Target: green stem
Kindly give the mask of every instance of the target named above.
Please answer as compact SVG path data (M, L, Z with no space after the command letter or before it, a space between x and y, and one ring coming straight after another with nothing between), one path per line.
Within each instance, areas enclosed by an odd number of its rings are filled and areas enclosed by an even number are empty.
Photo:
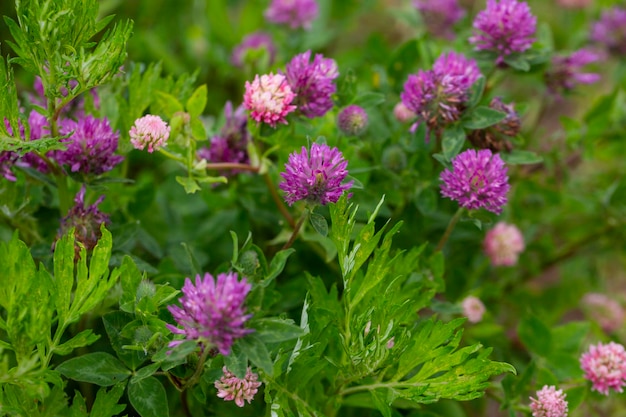
M450 221L443 235L439 241L435 250L435 252L441 251L443 247L449 238L452 232L458 221L461 217L465 209L462 207L460 207Z
M159 148L158 151L170 159L174 160L184 165L186 165L187 162L185 158L179 156L171 153L163 148Z
M190 387L196 384L204 369L204 365L211 349L205 346L202 354L196 366L194 374L185 381L181 386L181 391L185 390Z
M67 181L67 177L62 173L55 176L57 186L59 201L59 207L62 217L66 216L70 209L72 199L69 192Z
M294 242L304 222L308 217L310 213L310 211L308 207L307 207L300 218L298 222L295 226L293 231L292 234L289 239L282 248L282 250L288 249Z
M278 209L283 216L287 221L290 226L295 229L296 225L295 221L289 212L281 199L271 178L267 172L263 174L263 178Z
M259 172L260 168L248 164L236 163L207 163L204 169L211 170L238 170L254 172Z

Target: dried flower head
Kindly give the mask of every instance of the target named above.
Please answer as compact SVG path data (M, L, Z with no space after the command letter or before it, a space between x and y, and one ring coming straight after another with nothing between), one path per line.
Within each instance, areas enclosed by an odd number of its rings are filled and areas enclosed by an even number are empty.
M366 131L368 124L368 116L366 112L362 107L355 105L349 105L341 110L338 116L338 126L341 132L350 136L358 136L362 134Z
M228 355L235 339L240 338L253 331L244 327L246 321L251 318L252 314L245 314L244 301L252 286L243 277L240 282L236 273L222 273L217 276L217 281L211 274L205 273L203 280L200 275L196 276L195 285L188 277L182 289L183 296L179 300L182 306L167 306L178 324L182 329L172 325L166 325L173 333L185 335L186 340L195 340L205 348L215 347L224 355ZM181 343L181 339L170 342L169 347L174 347Z
M296 109L296 106L291 104L295 97L295 95L286 79L284 75L271 73L262 76L256 75L252 83L246 81L245 85L244 102L244 107L249 111L251 116L255 121L266 123L273 127L278 123L288 124L285 117Z
M155 150L157 150L166 144L170 134L170 127L158 115L146 115L136 120L129 133L131 142L135 149L143 150L147 146L149 154Z
M606 344L600 343L590 346L588 351L581 356L580 361L582 369L585 373L584 377L592 382L592 389L604 395L609 395L609 389L613 389L617 392L623 392L623 387L626 386L626 352L623 345L613 342Z
M441 189L442 195L458 202L461 206L471 210L483 208L499 215L507 201L507 194L510 187L508 182L507 169L504 163L498 154L494 154L489 150L477 150L469 149L456 156L452 161L453 170L446 169L439 175L442 182Z
M435 36L451 40L453 40L455 35L452 29L453 25L461 19L465 14L465 10L459 5L458 0L439 0L435 1L429 0L413 0L413 4L419 11L426 26L428 31Z
M319 8L316 0L272 0L264 15L267 20L272 23L284 25L288 25L292 29L302 28L307 30L311 28L312 23L317 17L319 13Z
M101 236L101 231L100 229L102 224L108 224L110 220L109 216L98 209L98 205L104 200L105 196L101 196L91 205L86 208L84 200L86 190L84 184L81 189L76 195L74 200L75 204L61 221L61 225L58 234L58 238L66 234L71 228L75 228L75 240L83 245L87 251L92 250L96 245ZM76 245L76 255L81 250Z
M554 94L560 94L572 90L577 84L591 84L600 80L600 75L596 73L586 73L581 71L583 67L591 63L599 61L602 58L600 54L589 49L581 49L565 56L555 56L552 60L551 68L546 73L546 82L549 90Z
M623 327L626 316L624 309L620 303L604 294L598 293L587 293L582 300L583 307L592 320L593 320L599 324L605 332L610 333L614 332Z
M262 382L258 381L258 375L252 372L249 366L243 379L238 378L224 366L223 369L223 376L218 380L214 384L218 392L217 396L224 399L226 401L235 401L235 404L239 407L243 407L246 400L249 404L254 399L254 395L258 392L258 388L262 385Z
M336 62L333 59L327 58L320 54L316 54L311 62L311 51L309 50L301 54L295 56L286 66L286 77L289 84L296 95L295 102L300 113L309 118L320 117L327 113L333 106L332 96L336 91L336 87L334 81L339 75Z
M324 144L312 143L310 154L304 146L300 153L294 152L290 155L288 161L285 165L285 172L280 173L284 180L278 185L285 193L285 199L290 206L298 200L304 200L311 204L319 204L324 205L337 202L343 193L351 188L353 181L342 184L348 173L347 168L348 163L343 157L342 153L336 148L331 148Z
M603 12L600 19L592 25L591 34L591 40L600 44L604 45L609 52L617 57L621 57L626 54L626 8L620 7L614 7Z
M568 402L564 400L566 396L561 389L557 390L555 386L550 386L544 385L542 389L536 392L537 399L530 397L531 402L530 407L531 408L533 417L567 417L568 413Z
M513 266L517 264L519 255L525 249L525 245L523 236L519 229L514 225L503 222L498 222L496 226L487 232L483 243L484 251L490 259L493 266Z
M486 9L478 13L473 23L474 35L468 39L474 45L476 50L490 51L497 54L496 63L502 64L505 57L514 53L521 53L530 48L535 39L537 18L531 13L528 3L515 0L487 0Z
M270 35L267 33L258 31L250 34L244 37L240 44L236 46L231 55L231 63L237 67L243 67L246 62L250 59L259 59L263 51L265 51L267 58L266 66L270 66L273 64L276 54L276 47Z
M466 316L471 323L477 323L481 321L486 309L484 305L480 299L474 296L467 296L461 303L463 311L463 315Z

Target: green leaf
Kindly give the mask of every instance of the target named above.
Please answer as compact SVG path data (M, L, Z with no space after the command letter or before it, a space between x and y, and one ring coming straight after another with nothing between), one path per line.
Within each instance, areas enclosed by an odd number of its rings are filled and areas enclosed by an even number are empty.
M185 363L188 355L198 350L198 345L196 341L192 340L187 340L172 348L166 346L163 348L153 356L152 360L156 362L162 362L162 369L166 371L178 365Z
M500 153L503 160L508 164L534 164L543 162L543 157L531 151L518 150L514 150L509 153Z
M66 355L70 353L75 349L80 347L89 346L100 338L100 336L93 333L92 329L84 330L72 338L68 341L54 348L54 352L59 355Z
M256 335L263 343L277 343L298 338L304 335L305 333L302 328L294 324L293 320L288 319L267 318L255 320L249 324L256 329Z
M244 354L248 357L250 361L267 374L271 376L273 372L273 363L267 348L261 339L254 334L252 334L238 340L239 346Z
M90 417L112 417L118 415L126 408L126 404L117 404L124 392L126 385L125 383L120 383L115 385L108 390L104 387L101 387L98 391L96 398L91 409Z
M104 315L102 318L105 329L112 347L121 361L128 367L133 370L134 370L144 362L148 358L146 353L134 350L124 349L123 346L133 343L132 341L123 337L121 334L122 330L127 324L133 320L134 315L125 313L121 311L114 311Z
M74 262L75 256L74 229L71 229L68 233L56 242L54 257L54 263L55 303L60 322L65 323L69 313L71 295L74 284Z
M207 96L208 92L206 84L203 84L196 89L188 100L186 104L186 108L192 119L198 118L203 112L206 106L207 100Z
M541 356L548 357L552 349L552 338L550 330L541 320L534 316L530 316L521 320L517 329L520 339L529 350Z
M261 283L262 286L266 286L270 283L277 277L281 274L290 255L294 253L295 249L291 248L287 248L289 249L279 251L274 257L270 263L269 268L268 274Z
M128 387L128 397L131 404L141 417L169 417L169 410L166 391L162 384L153 376L134 382L132 380Z
M207 134L204 125L201 120L197 119L192 119L190 123L192 136L197 141L203 141L207 139Z
M442 145L442 150L443 154L448 161L450 161L460 152L464 145L466 140L466 136L464 131L461 127L457 126L453 126L453 127L446 129L443 134Z
M507 114L485 106L478 106L465 116L462 123L464 128L471 129L484 129L500 122L506 118Z
M174 113L183 111L183 107L176 97L170 94L166 93L162 91L156 91L156 100L154 106L159 110L158 112L163 114L167 116L167 117L171 117Z
M484 90L486 82L485 77L481 76L472 86L470 89L470 94L467 105L468 108L474 108L480 101L483 95Z
M512 68L522 71L526 72L530 70L530 65L528 61L525 56L518 54L512 54L504 57L504 62Z
M143 379L147 378L151 376L158 370L161 365L160 363L154 363L143 367L137 371L136 372L131 379L131 384L135 383L140 380Z
M78 381L87 382L102 386L111 386L125 380L130 377L131 373L120 361L108 353L100 352L95 352L68 360L59 365L56 370L66 377Z
M354 104L363 107L374 107L383 103L386 101L385 95L381 93L371 92L364 92L357 95L354 100L352 104Z
M328 235L328 225L327 221L325 217L317 213L310 213L310 220L311 224L316 231L321 235L325 237Z
M196 192L197 191L201 190L201 188L198 184L193 178L187 177L176 176L176 181L184 187L186 193L188 194L192 194Z

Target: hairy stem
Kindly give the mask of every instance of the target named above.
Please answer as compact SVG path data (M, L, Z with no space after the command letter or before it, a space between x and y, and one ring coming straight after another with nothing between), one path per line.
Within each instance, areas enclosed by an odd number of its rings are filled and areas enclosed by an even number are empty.
M443 235L439 241L435 250L435 252L442 251L443 247L449 238L457 223L464 211L464 207L460 207L450 221Z

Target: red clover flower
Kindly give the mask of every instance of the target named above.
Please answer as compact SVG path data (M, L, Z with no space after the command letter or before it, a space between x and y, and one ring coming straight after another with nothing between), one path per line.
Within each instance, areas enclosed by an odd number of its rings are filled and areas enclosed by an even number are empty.
M258 375L252 372L249 366L243 379L238 378L224 366L222 370L224 375L218 380L214 384L218 392L217 396L224 399L226 401L235 401L235 404L239 407L243 407L246 400L249 404L253 400L254 396L258 391L258 389L262 384L262 382L258 381Z
M292 29L302 28L307 30L311 28L311 24L317 17L319 13L319 8L316 0L273 0L263 15L269 22L277 24L288 25Z
M531 408L533 417L568 417L568 402L564 400L566 396L561 389L557 390L555 386L550 386L544 385L542 389L536 392L537 399L530 397L531 402L530 407Z
M250 53L250 51L259 51L263 49L267 52L268 60L267 65L271 66L274 61L276 53L276 47L270 35L264 32L259 31L250 34L243 38L241 42L233 51L231 57L231 63L235 66L240 68L243 67L246 61L246 55Z
M250 134L247 129L247 118L244 107L240 106L234 111L230 101L225 104L224 113L225 122L218 135L213 136L210 142L210 146L199 149L197 153L198 157L214 163L248 163L249 159L247 151L247 146L251 139ZM227 175L234 173L230 170L222 174Z
M585 73L580 70L586 65L600 60L603 56L589 49L581 49L565 56L555 56L552 60L552 64L551 68L546 74L546 80L549 90L553 93L558 94L564 91L570 91L578 84L591 84L600 80L600 75L596 73Z
M626 8L618 7L614 7L603 12L600 19L593 26L591 30L591 40L605 46L610 53L618 57L621 57L626 54Z
M341 110L338 116L338 129L345 134L351 136L358 136L364 133L368 125L368 116L366 112L362 107L355 105L349 105Z
M477 323L481 321L486 309L484 305L480 299L474 296L468 296L463 300L461 304L463 311L463 315L468 318L469 322L473 323Z
M450 40L454 39L454 33L451 29L453 25L461 19L465 14L465 10L459 5L458 0L413 0L414 7L418 9L429 32L436 36Z
M488 231L483 242L484 251L490 259L493 266L513 266L517 264L519 255L525 249L525 245L523 236L519 229L514 225L503 222L498 222L495 227Z
M170 135L170 127L158 116L149 114L136 120L129 133L130 137L130 141L136 149L142 150L147 146L149 154L165 145Z
M613 342L606 344L600 343L590 346L588 351L581 356L580 361L582 369L585 373L584 377L588 380L592 382L592 389L604 395L609 395L609 389L613 389L617 392L623 392L623 387L626 386L626 352L623 345Z
M263 122L273 127L278 123L288 124L285 117L296 109L296 106L291 104L295 97L295 95L286 79L284 75L271 73L262 76L256 75L252 83L246 81L245 85L244 102L244 107L249 110L252 118L258 122Z
M626 317L626 313L620 303L604 294L598 293L587 293L582 299L582 304L585 310L593 321L597 322L606 333L611 333L616 331L623 327Z

